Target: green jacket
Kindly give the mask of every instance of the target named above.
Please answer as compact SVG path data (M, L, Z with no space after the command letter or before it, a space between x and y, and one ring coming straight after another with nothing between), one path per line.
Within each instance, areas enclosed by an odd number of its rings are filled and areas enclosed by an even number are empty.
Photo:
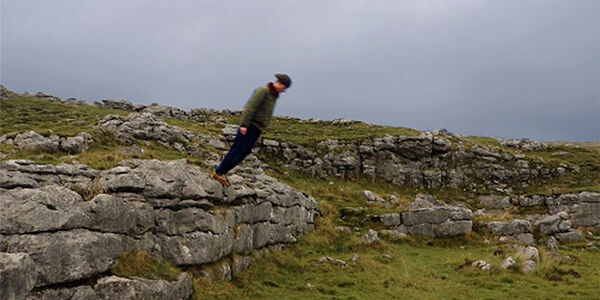
M268 85L257 88L245 107L240 125L242 127L248 127L252 124L254 125L262 131L269 125L272 115L277 97L270 93Z

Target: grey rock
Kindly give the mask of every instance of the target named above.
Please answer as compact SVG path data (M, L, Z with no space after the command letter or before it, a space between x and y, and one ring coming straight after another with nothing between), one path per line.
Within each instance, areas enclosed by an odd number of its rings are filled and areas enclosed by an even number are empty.
M525 245L531 245L535 244L535 240L533 234L529 233L521 233L523 234L518 234L516 237L518 241Z
M363 241L367 244L372 244L379 241L379 239L378 235L376 231L372 229L369 229L362 237Z
M25 253L0 253L0 299L22 299L32 290L36 283L37 279L37 272L36 272L33 260Z
M417 194L414 201L411 205L411 210L416 210L422 208L432 208L436 207L445 206L445 204L435 199L432 195L424 194Z
M546 200L544 196L536 195L532 195L534 196L520 196L519 199L519 206L523 207L527 207L540 206L545 205Z
M471 265L482 270L490 270L492 265L483 260L478 260L474 262Z
M144 108L146 106L142 105L133 103L129 101L116 99L105 99L107 100L103 100L100 102L95 102L96 105L103 108L114 109L125 110L134 111L138 111Z
M417 236L431 237L435 237L434 224L426 223L422 223L424 224L420 224L411 226L406 226L408 233Z
M523 271L524 273L528 273L534 271L537 267L536 263L532 260L525 260L523 264Z
M509 207L511 205L510 198L505 196L491 195L486 195L484 196L480 196L480 205L486 208L495 209L505 209Z
M544 218L536 222L535 225L538 226L540 232L546 234L554 234L559 232L568 231L568 227L567 230L562 230L566 225L562 225L560 229L559 226L562 222L565 222L561 216L560 213L556 214L544 217ZM562 214L567 214L564 212L562 212Z
M400 225L401 223L401 215L398 213L393 213L389 214L379 215L378 218L383 224L389 228L390 227L396 227Z
M530 246L527 247L522 250L522 252L523 258L526 260L530 260L539 261L540 257L539 256L539 251L536 247Z
M557 239L553 236L551 236L547 239L546 244L546 246L551 250L558 250L558 243Z
M560 242L562 243L578 241L583 239L583 235L578 231L572 230L573 231L564 232L555 234L556 239Z
M367 201L372 202L384 202L386 201L382 198L378 196L371 191L367 190L363 190L363 194L367 200Z
M250 254L253 249L253 231L251 226L247 224L240 224L236 229L235 233L234 248L234 252L242 254Z
M176 281L171 282L164 280L151 280L139 278L131 279L115 276L100 278L94 287L96 293L100 299L161 299L170 300L189 299L193 293L192 281L188 274L184 272L179 275Z
M7 252L21 252L28 253L35 263L35 268L39 275L36 286L44 286L50 284L84 279L101 273L113 267L123 250L121 240L117 235L110 233L99 233L78 229L71 231L30 235L16 235L8 237L6 244Z
M46 152L52 153L59 151L59 137L55 135L47 138L33 131L29 131L19 134L14 138L13 143L23 150Z
M65 299L76 300L100 300L91 286L79 286L72 288L46 289L29 294L25 299L28 300L61 300Z
M430 208L424 208L426 209L421 209L405 212L402 213L402 218L403 224L408 226L412 225L416 225L425 223L434 224L439 224L449 219L450 215L449 211Z
M514 257L510 256L506 258L501 266L502 269L507 269L512 266L516 264L516 261L512 258Z
M115 138L124 144L130 145L134 143L136 139L147 140L154 140L168 146L175 147L175 143L188 143L192 141L194 136L190 131L171 125L157 119L153 114L147 112L145 113L132 113L124 118L118 115L108 115L98 121L97 126L114 132Z
M500 235L504 236L513 235L517 235L523 233L531 233L531 225L529 221L520 219L516 219L510 222L506 222L494 221L487 224L488 229L495 235Z
M462 236L466 235L471 232L472 228L472 221L447 221L442 223L435 227L435 233L436 237L443 237L441 238L449 237Z
M91 135L86 132L81 132L76 136L72 137L68 137L60 141L60 145L59 146L60 150L69 153L74 154L82 152L88 150L88 144L93 142Z
M53 185L35 189L28 189L16 188L0 194L0 229L0 233L7 234L29 233L71 229L79 227L85 224L86 218L85 213L82 207L83 199L76 193L66 188Z

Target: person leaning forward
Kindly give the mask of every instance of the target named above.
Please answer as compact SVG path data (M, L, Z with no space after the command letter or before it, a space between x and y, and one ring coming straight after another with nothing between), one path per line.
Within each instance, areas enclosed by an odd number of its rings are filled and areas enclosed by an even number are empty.
M238 164L242 162L247 155L250 154L253 147L263 131L268 127L272 116L276 101L280 94L286 91L291 85L291 80L289 76L284 74L274 74L278 81L268 83L267 85L260 87L254 91L252 96L246 105L242 115L242 119L233 144L223 160L210 177L226 186L230 186L231 184L225 175Z

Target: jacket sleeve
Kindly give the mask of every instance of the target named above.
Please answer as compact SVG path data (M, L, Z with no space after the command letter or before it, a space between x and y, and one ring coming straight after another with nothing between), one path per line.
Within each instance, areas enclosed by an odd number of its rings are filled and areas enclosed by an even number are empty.
M240 125L240 126L245 127L250 127L251 122L255 115L257 110L266 98L267 89L260 88L255 91L253 95L246 105L246 106L242 115L242 119Z

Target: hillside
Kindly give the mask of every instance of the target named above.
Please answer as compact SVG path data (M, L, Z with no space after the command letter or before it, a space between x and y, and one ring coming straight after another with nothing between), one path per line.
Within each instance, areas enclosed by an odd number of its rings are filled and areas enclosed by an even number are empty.
M389 127L342 119L329 121L276 117L253 153L230 177L234 186L225 189L208 178L233 139L241 112L204 109L182 110L157 104L145 106L122 100L105 100L93 103L41 94L31 95L16 94L2 87L0 102L0 183L2 272L4 297L39 299L135 297L140 298L331 299L415 298L420 299L503 299L509 297L520 299L598 299L600 246L600 148L598 143L541 142L465 136L444 131L422 132L407 128Z

